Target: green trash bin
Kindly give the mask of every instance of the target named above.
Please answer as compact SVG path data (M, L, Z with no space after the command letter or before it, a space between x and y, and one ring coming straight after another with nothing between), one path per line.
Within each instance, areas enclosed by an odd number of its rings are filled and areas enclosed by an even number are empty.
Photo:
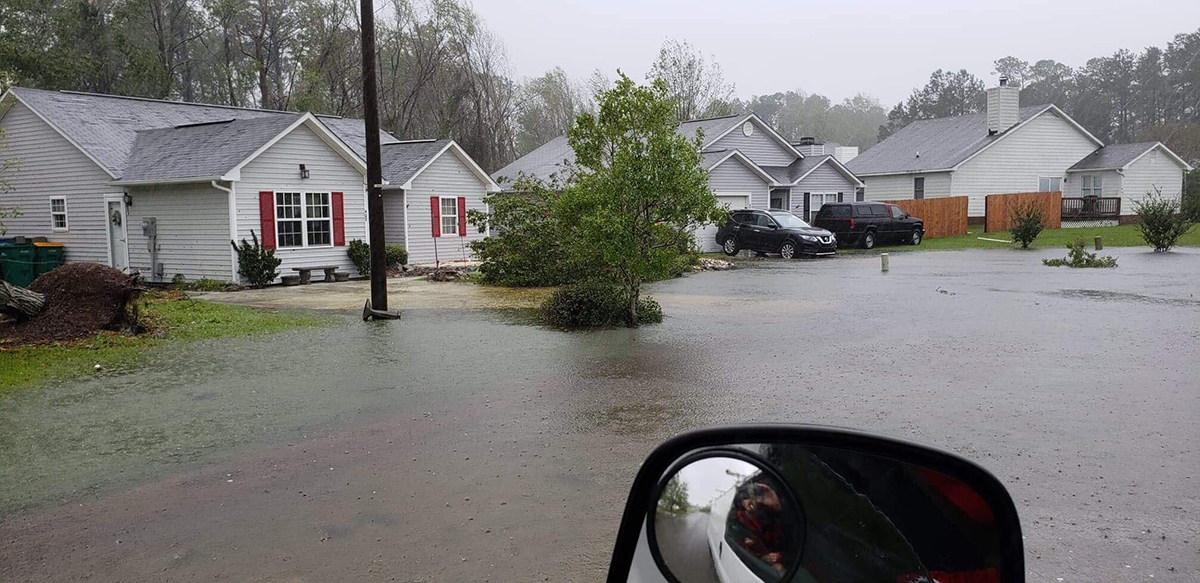
M35 249L34 256L34 276L35 280L39 276L52 270L63 264L64 256L64 248L62 243L52 242L36 242L33 244Z
M8 243L10 244L0 244L0 277L11 284L22 287L28 287L35 278L35 246L27 243L19 244Z

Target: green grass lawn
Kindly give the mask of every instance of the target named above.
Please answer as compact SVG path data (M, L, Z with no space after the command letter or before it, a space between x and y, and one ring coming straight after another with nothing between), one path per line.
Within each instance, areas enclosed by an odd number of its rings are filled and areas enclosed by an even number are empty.
M1102 236L1104 247L1125 247L1146 246L1135 224L1125 226L1085 228L1053 229L1044 230L1030 247L1037 248L1063 248L1077 239L1084 239L1090 248L1095 236ZM942 250L976 248L1000 248L1015 247L1019 245L980 240L979 236L991 239L1012 240L1009 231L984 233L982 225L973 225L968 228L968 235L923 240L920 246L902 245L892 245L878 248L870 251L859 249L839 249L839 253L870 253L885 249L892 251ZM1179 242L1179 246L1200 246L1200 228L1192 228Z
M169 343L211 338L231 337L278 332L296 328L318 326L330 321L328 317L306 312L281 312L249 307L224 305L192 300L168 294L154 294L142 301L142 314L152 329L149 333L136 336L105 332L88 339L70 343L0 350L0 398L8 392L51 380L59 380L93 373L96 364L109 368L132 365L149 350Z

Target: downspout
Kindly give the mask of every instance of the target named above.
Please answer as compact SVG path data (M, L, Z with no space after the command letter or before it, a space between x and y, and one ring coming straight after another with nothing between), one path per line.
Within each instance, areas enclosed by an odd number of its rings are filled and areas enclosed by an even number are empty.
M229 225L229 237L231 242L235 242L237 236L236 213L236 195L235 191L236 185L235 181L230 181L230 187L227 188L219 184L217 180L212 180L210 183L212 187L226 193L227 195L227 201ZM235 284L239 283L238 275L237 256L236 252L231 244L230 250L231 266L231 282Z

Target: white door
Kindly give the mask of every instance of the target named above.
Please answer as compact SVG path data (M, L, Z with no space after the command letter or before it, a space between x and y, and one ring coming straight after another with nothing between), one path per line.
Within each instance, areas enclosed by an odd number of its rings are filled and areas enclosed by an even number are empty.
M702 252L718 252L722 249L716 240L716 235L721 225L713 224L699 228L695 232L696 241ZM749 207L750 194L730 194L716 193L716 197L720 205L728 206L729 210L741 210Z
M109 249L112 267L124 271L128 268L128 251L126 231L126 215L123 201L107 201L108 235Z

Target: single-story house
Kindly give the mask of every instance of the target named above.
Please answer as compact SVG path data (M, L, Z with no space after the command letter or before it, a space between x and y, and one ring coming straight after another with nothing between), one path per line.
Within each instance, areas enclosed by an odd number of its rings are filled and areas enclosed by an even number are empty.
M988 89L985 113L915 121L846 164L865 184L866 200L916 199L955 196L968 196L968 216L977 222L985 216L984 199L987 194L1045 191L1061 191L1066 198L1091 196L1114 199L1113 217L1127 220L1135 216L1134 203L1157 187L1165 197L1180 198L1183 188L1183 174L1192 167L1159 142L1107 146L1054 104L1020 107L1019 89L1001 78L999 86Z
M809 221L824 203L852 199L863 183L833 154L806 156L756 115L751 113L682 122L677 131L690 138L701 132L703 136L702 151L703 165L708 172L710 186L719 201L734 209L787 209ZM564 164L573 163L575 158L565 136L559 136L492 174L502 188L509 189L520 174L546 180L563 170ZM697 243L706 251L719 251L715 238L717 225L697 230Z
M333 265L356 274L344 248L349 240L369 238L365 193L365 137L363 121L330 116L15 87L0 97L0 130L4 131L5 158L18 161L7 192L0 194L0 206L18 208L22 215L6 222L9 236L43 236L65 244L66 260L95 262L142 273L150 281L166 281L176 276L238 281L236 257L229 240L250 239L252 231L283 260L279 270L285 275L296 267ZM451 140L404 142L381 132L385 174L385 238L408 246L411 263L434 262L434 237L457 257L465 242L484 235L464 231L463 208L481 208L483 193L499 187ZM430 217L439 214L441 232L434 232Z

